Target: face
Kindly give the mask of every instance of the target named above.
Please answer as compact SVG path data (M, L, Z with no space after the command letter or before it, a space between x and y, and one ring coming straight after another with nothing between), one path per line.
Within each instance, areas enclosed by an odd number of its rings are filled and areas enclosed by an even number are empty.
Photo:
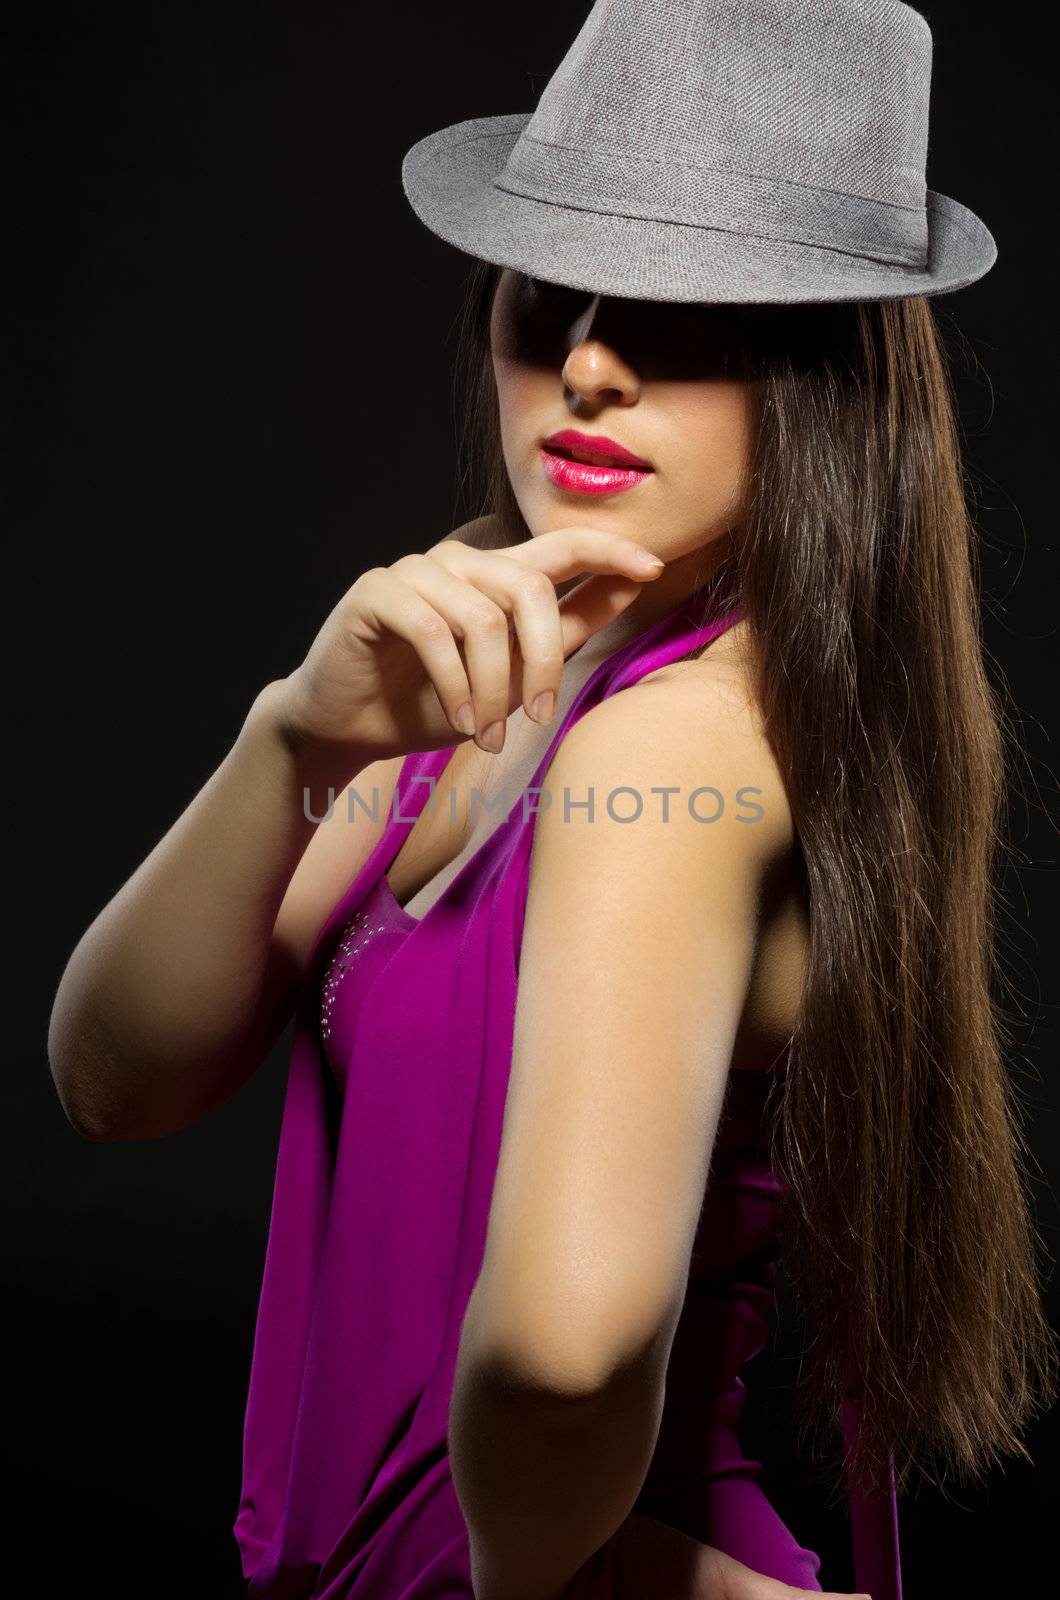
M505 268L494 299L490 331L504 454L515 497L532 535L572 526L607 528L627 534L670 563L689 557L737 528L742 513L753 431L752 381L741 371L745 313L738 307L622 300L549 284ZM582 469L565 457L586 453L570 431L622 446L651 469L609 476L601 467ZM568 435L551 450L544 442L557 433Z

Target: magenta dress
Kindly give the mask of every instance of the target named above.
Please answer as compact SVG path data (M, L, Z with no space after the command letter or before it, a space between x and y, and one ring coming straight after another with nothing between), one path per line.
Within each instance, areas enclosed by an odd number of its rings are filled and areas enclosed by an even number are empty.
M245 1417L242 1486L235 1526L248 1597L281 1600L472 1600L467 1532L448 1468L447 1421L462 1320L481 1265L511 1059L519 956L533 833L533 804L513 797L510 811L420 920L397 904L385 875L432 784L456 747L406 757L384 834L317 936L298 1004ZM746 1391L739 1372L766 1341L781 1187L768 1162L763 1113L775 1068L731 1072L684 1307L671 1354L664 1418L653 1462L636 1506L779 1580L818 1591L819 1556L798 1543L758 1484L761 1464L745 1457L737 1434ZM702 620L702 597L696 594L597 665L560 721L531 785L539 785L565 729L594 704L724 632L743 612ZM894 1481L889 1498L850 1497L857 1586L879 1600L902 1600ZM848 1440L859 1413L852 1399L845 1416Z

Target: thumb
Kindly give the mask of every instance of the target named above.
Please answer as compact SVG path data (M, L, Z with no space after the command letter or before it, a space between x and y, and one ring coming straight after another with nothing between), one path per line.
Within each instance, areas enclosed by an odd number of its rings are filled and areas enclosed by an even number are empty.
M853 1594L832 1591L824 1592L817 1590L810 1591L761 1574L734 1560L725 1574L724 1600L802 1600L802 1596L814 1600L871 1600L870 1596L861 1593Z

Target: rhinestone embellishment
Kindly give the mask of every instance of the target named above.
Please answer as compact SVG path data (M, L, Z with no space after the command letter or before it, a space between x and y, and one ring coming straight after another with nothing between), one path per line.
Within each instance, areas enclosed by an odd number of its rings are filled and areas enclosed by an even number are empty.
M382 931L382 924L369 926L367 914L361 908L354 913L345 926L342 936L325 969L321 987L321 1035L325 1042L331 1037L331 1015L341 980L352 967L355 953L365 945L375 933Z

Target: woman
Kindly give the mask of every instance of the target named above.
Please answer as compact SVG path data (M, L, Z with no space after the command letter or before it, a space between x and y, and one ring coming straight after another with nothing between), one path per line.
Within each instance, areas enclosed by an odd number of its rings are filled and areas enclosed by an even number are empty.
M901 1600L895 1497L912 1468L934 1460L968 1475L1009 1454L1052 1377L1017 1148L988 990L991 870L1002 769L997 717L982 666L954 421L930 301L988 270L994 243L978 218L922 184L930 36L921 17L895 2L654 6L599 0L531 117L483 119L429 136L405 158L406 192L423 221L477 258L467 347L478 383L478 463L494 469L486 513L441 542L359 576L291 674L264 687L219 771L79 942L57 995L49 1051L67 1115L94 1138L155 1137L207 1113L254 1071L293 1013L296 1022L248 1403L238 1535L250 1595L535 1600L610 1595L749 1600L820 1591L818 1559L783 1525L740 1447L741 1368L763 1343L780 1238L816 1334L800 1390L805 1425L843 1433L858 1586Z

